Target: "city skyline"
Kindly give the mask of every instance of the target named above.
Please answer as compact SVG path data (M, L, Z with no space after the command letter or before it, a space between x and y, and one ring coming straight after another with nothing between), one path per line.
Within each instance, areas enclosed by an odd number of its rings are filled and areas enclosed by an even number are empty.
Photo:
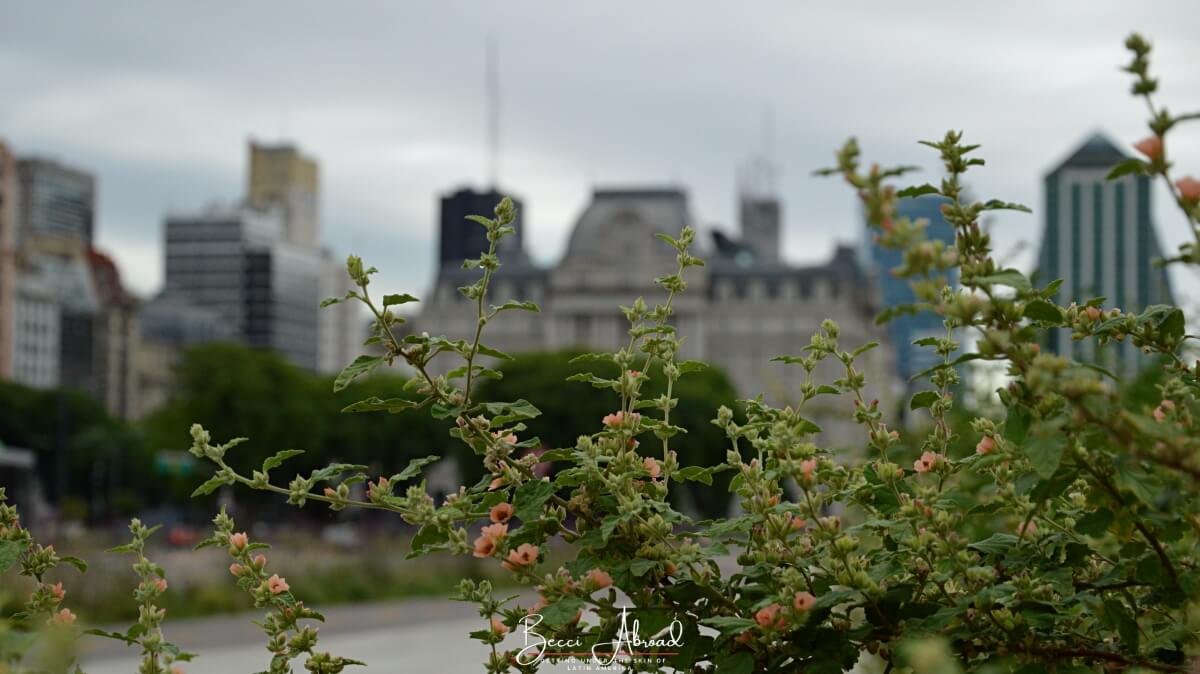
M215 199L234 201L246 179L241 153L247 139L293 141L322 164L324 244L372 256L388 289L427 293L434 277L438 197L464 185L487 186L484 50L488 35L497 37L502 105L500 187L527 201L527 250L541 264L557 260L593 186L640 184L685 186L699 224L734 229L737 208L736 170L751 153L762 151L765 116L773 118L769 153L782 170L778 183L784 209L784 257L795 262L817 261L834 250L836 228L850 241L857 205L809 170L830 163L834 146L855 134L873 157L926 167L917 181L937 177L935 157L914 141L938 136L948 127L962 128L990 162L971 183L979 193L1029 204L1035 215L1006 214L993 220L999 250L1027 244L1016 263L1031 267L1043 218L1041 176L1093 130L1103 130L1125 147L1143 135L1144 108L1127 95L1121 41L1129 29L1143 30L1162 46L1155 63L1173 100L1200 101L1200 88L1188 73L1200 50L1185 34L1193 6L1113 7L1084 16L1053 6L1033 25L1013 12L988 7L967 15L947 8L874 10L869 24L861 10L837 9L826 15L823 27L770 12L729 15L644 9L635 26L598 7L569 13L547 4L453 16L431 7L342 16L338 21L359 28L318 39L302 5L282 15L277 7L170 10L135 3L100 13L83 9L55 19L57 32L50 34L46 7L21 6L1 30L0 74L27 95L0 103L0 134L21 156L47 156L96 173L98 181L97 242L116 257L132 288L145 297L162 284L161 224L168 211L195 210ZM1157 188L1155 221L1168 253L1187 233ZM985 23L994 26L964 54L942 53L937 39ZM172 38L171 25L219 29L224 48L214 55L210 44ZM711 49L675 51L684 36L692 46L697 33L721 37ZM1174 149L1178 156L1200 155L1200 141L1184 138ZM453 21L461 41L433 41ZM757 37L751 44L727 25L745 25ZM1012 115L1011 108L1039 110L1037 115ZM267 18L279 25L262 34ZM829 23L854 30L827 31Z

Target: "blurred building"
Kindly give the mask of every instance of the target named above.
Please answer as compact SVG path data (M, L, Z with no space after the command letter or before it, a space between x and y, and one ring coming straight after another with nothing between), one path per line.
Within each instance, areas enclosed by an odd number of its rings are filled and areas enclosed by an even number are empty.
M842 343L849 347L880 339L874 323L874 293L851 248L838 246L827 263L810 266L791 265L780 257L781 207L771 196L759 194L743 202L739 239L713 231L713 245L696 245L709 264L686 271L690 290L675 300L673 323L686 338L680 358L705 360L723 369L743 395L765 394L770 401L780 403L797 399L803 376L794 367L769 362L775 355L800 354L825 317L840 323ZM488 301L529 300L540 303L542 313L506 312L489 322L486 343L509 353L568 348L618 349L627 343L629 326L619 308L641 295L650 303L666 299L651 279L675 272L675 251L653 237L657 231L677 235L684 225L694 225L686 194L681 188L597 189L575 224L564 257L549 270L531 264L522 251L500 259L503 265L493 278ZM448 258L447 250L477 256L444 225L451 219L443 212L438 276L413 329L468 339L474 332L476 314L456 288L477 279L478 271L461 270L461 260ZM876 396L895 387L890 350L885 346L865 354L859 364ZM854 435L843 414L820 415L830 441L848 441ZM831 380L841 374L830 364L817 375Z
M1153 304L1174 304L1166 270L1154 267L1154 260L1164 257L1153 225L1151 177L1131 174L1109 181L1106 174L1128 156L1102 134L1093 134L1045 177L1045 220L1036 273L1039 283L1063 279L1055 300L1062 304L1081 303L1096 297L1106 297L1105 306L1138 312ZM1093 341L1075 342L1067 329L1057 330L1044 346L1056 353L1100 364L1125 373L1143 366L1144 356L1128 341L1110 344L1098 350Z
M318 330L317 371L321 373L337 373L363 352L363 343L367 337L369 324L362 320L357 302L344 302L318 309ZM320 298L344 297L348 291L356 289L347 272L345 260L338 258L326 248L322 253L322 268Z
M17 201L18 193L17 170L17 158L4 143L0 141L0 378L12 378L14 364L14 329L17 294L17 266L16 249L18 220Z
M924 337L944 337L945 331L942 318L934 312L926 310L915 314L903 313L895 316L885 326L895 354L897 370L904 382L908 382L911 377L937 364L940 359L933 348L916 346L911 342ZM877 242L874 230L864 226L865 238L863 249L865 264L876 286L882 307L889 308L910 305L917 301L909 279L895 277L890 271L902 265L903 254L900 250L885 248ZM896 218L927 222L925 233L929 240L941 240L949 248L954 246L955 234L953 227L945 221L940 209L946 198L935 195L925 195L920 197L901 199L897 204ZM947 279L952 286L957 286L957 270L952 270Z
M49 235L90 245L93 239L95 212L95 178L91 173L44 158L27 158L18 160L18 170L20 195L18 201L19 219L22 224L22 236Z
M165 225L166 255L164 295L180 297L198 307L212 310L247 345L275 350L297 366L313 372L318 364L318 308L326 262L320 250L292 243L285 238L284 219L281 209L260 210L246 206L228 207L217 206L198 213L169 215Z
M247 198L248 205L260 210L267 210L278 207L283 213L284 233L287 240L297 245L314 248L319 246L319 171L316 161L303 155L295 146L288 144L268 145L250 141Z
M468 188L462 188L440 198L439 248L438 253L439 267L458 266L467 258L477 257L489 248L485 227L466 218L471 215L493 216L494 208L502 199L504 195L494 189L479 191ZM524 256L523 239L523 227L524 210L522 202L515 198L516 217L512 225L515 232L501 241L498 249L500 255L509 260L523 262L520 258Z

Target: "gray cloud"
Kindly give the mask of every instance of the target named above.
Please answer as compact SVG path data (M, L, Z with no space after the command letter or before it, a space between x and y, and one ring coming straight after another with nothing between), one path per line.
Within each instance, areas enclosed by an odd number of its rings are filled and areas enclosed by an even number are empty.
M954 127L982 144L989 165L972 179L975 192L1041 206L1040 175L1096 128L1125 143L1143 137L1144 108L1128 96L1121 41L1131 28L1145 32L1159 45L1156 67L1176 108L1200 107L1200 86L1195 75L1200 46L1193 38L1200 7L1187 1L1140 6L1114 2L1012 6L951 3L759 3L722 6L675 3L348 3L334 13L326 2L186 3L21 3L8 8L0 32L0 134L21 152L47 154L87 167L100 175L100 242L115 253L133 287L147 293L160 283L159 229L164 212L235 198L241 191L246 138L292 138L322 162L324 239L340 252L361 251L382 269L386 285L420 292L430 281L437 193L485 178L482 60L486 35L499 37L503 91L502 185L526 199L531 252L541 260L554 260L593 183L676 182L691 189L693 213L701 223L733 223L735 167L761 144L763 114L770 108L776 123L772 153L782 168L779 186L787 217L786 252L794 260L821 260L836 240L857 239L856 204L842 184L809 177L847 135L857 135L871 160L923 165L930 180L939 169L930 153L914 143ZM992 223L1001 249L1038 238L1041 217L1007 213ZM1189 234L1159 194L1159 230L1169 249ZM1180 169L1200 173L1200 137L1192 135L1176 145L1177 156L1194 158ZM1178 284L1195 287L1196 276L1176 276Z

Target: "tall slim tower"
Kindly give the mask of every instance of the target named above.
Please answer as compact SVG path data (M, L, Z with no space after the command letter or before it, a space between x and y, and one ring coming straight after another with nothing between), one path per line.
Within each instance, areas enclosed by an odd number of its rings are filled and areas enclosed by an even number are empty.
M251 139L249 143L250 166L248 177L247 199L250 205L258 209L281 208L283 212L285 236L288 241L305 247L317 247L319 242L319 171L316 161L303 155L295 146L289 144L261 145Z
M4 143L0 141L0 378L8 379L13 376L13 349L16 291L17 170L16 158Z
M1081 302L1103 295L1106 306L1137 312L1152 304L1174 303L1166 271L1153 266L1153 260L1163 257L1152 220L1151 180L1148 176L1130 175L1111 181L1105 179L1110 169L1128 156L1101 134L1094 134L1045 177L1045 222L1036 271L1041 282L1063 279L1057 298L1060 303ZM1112 344L1097 352L1094 343L1072 341L1068 330L1059 330L1045 346L1057 353L1104 364L1127 373L1142 365L1140 353L1128 342Z

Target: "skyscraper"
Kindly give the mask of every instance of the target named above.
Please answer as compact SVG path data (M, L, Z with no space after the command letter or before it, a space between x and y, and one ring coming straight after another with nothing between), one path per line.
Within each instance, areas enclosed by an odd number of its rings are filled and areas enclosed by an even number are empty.
M295 244L312 247L319 246L319 171L316 161L303 155L295 146L289 144L263 145L249 141L249 166L247 192L248 203L255 208L262 210L278 207L282 209L286 239Z
M494 188L484 191L463 188L441 197L440 202L439 250L438 255L439 268L458 268L465 259L477 257L489 248L485 228L475 222L465 219L469 215L484 215L490 218L496 206L504 196ZM515 198L516 218L513 223L515 233L500 242L499 253L510 263L524 258L523 239L523 203Z
M900 314L885 324L895 352L897 370L903 381L907 382L914 375L936 364L937 356L933 349L913 345L912 341L928 336L944 336L943 318L930 311L923 311L916 314ZM867 227L864 251L868 266L877 286L882 307L891 308L914 303L916 298L908 279L894 276L890 271L902 264L902 251L886 248L876 243L874 231ZM927 221L926 236L931 240L939 240L952 247L956 236L953 228L946 222L940 211L941 206L946 200L938 195L925 195L920 197L901 199L897 206L896 217ZM948 281L957 285L957 273L952 273Z
M0 141L0 379L13 377L13 349L17 275L16 270L17 184L17 160L4 143Z
M20 194L18 200L19 220L22 229L18 237L22 244L27 236L52 236L91 245L93 237L95 206L95 179L90 173L43 158L27 158L18 160L18 178Z
M1153 267L1153 260L1163 257L1152 220L1151 178L1139 175L1127 175L1111 182L1105 178L1113 166L1129 157L1101 134L1094 134L1045 177L1045 223L1038 260L1037 279L1042 284L1059 278L1063 281L1056 299L1061 304L1080 303L1095 297L1106 297L1105 306L1137 312L1152 304L1173 303L1170 286L1165 270ZM1057 331L1044 346L1057 353L1103 364L1127 372L1142 365L1140 353L1128 342L1109 345L1097 353L1093 343L1075 343L1066 329Z

